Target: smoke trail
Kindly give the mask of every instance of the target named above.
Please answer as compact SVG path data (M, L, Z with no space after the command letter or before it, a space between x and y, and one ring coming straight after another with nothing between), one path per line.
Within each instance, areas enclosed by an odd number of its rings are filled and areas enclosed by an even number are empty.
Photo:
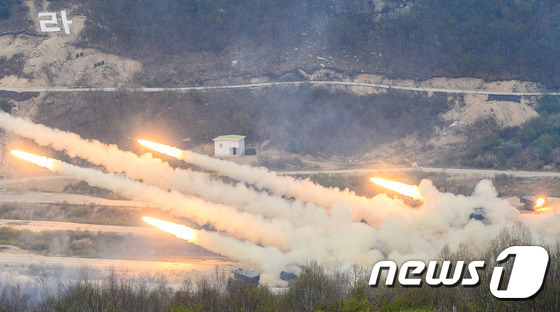
M348 189L342 190L335 188L326 188L316 184L308 180L297 180L291 177L284 176L280 176L263 167L253 167L246 165L242 165L229 161L213 158L200 154L189 151L183 151L177 158L196 165L202 168L213 171L226 176L253 184L262 189L268 189L281 196L289 196L315 203L322 207L330 208L335 204L342 202L350 205L349 199L352 199L352 203L356 203L356 198L360 198L352 191Z
M346 262L367 265L378 259L386 257L391 259L400 260L415 258L426 260L437 254L446 243L454 250L462 244L475 248L486 245L495 234L505 227L512 226L521 221L519 213L499 198L489 181L482 181L477 187L473 195L468 197L439 193L429 181L425 181L419 186L425 201L417 210L409 210L405 213L396 211L382 220L376 228L363 224L356 224L349 209L344 205L335 205L332 210L332 217L324 228L309 228L284 232L275 230L269 225L255 229L247 238L252 235L264 235L269 231L274 231L274 236L289 237L289 258L298 263L311 259L340 259ZM159 206L168 207L175 199L160 194L173 194L145 184L114 175L105 174L94 170L65 165L64 169L59 172L90 182L95 185L105 187L137 200L146 201ZM244 222L242 218L235 215L224 218L232 222L230 231L234 232L253 224ZM478 207L485 209L486 222L471 219L470 214ZM208 212L207 219L220 218L219 211ZM277 263L281 266L286 264L286 258L282 258L281 262L268 259L272 263ZM187 203L182 201L177 206L181 207ZM277 270L280 267L270 265ZM264 220L256 221L265 224ZM113 182L119 182L117 187ZM111 176L119 179L112 180ZM270 246L269 242L263 244Z
M107 145L97 141L86 141L76 134L51 128L0 112L0 126L20 136L29 138L44 146L51 146L57 150L64 150L69 156L83 158L97 165L103 165L110 172L123 172L134 179L140 179L147 183L166 189L173 189L183 193L195 195L210 201L220 203L269 218L286 218L297 228L312 226L321 226L328 222L328 215L324 210L314 205L295 200L290 202L284 199L248 188L244 183L238 183L233 186L211 178L207 174L181 169L175 169L159 159L153 157L149 154L139 157L133 153L122 151L115 145Z
M240 213L228 207L214 204L191 198L186 198L181 194L174 191L169 192L117 174L106 173L93 169L79 167L57 160L16 151L12 153L55 172L71 176L76 179L85 181L91 185L105 188L135 200L145 202L171 212L176 215L189 218L200 224L211 223L221 230L229 232L250 241L256 241L265 245L265 248L246 241L241 241L231 238L225 238L217 233L205 232L198 243L211 250L245 262L257 265L270 277L291 265L304 263L311 258L328 259L339 258L353 264L356 254L371 255L367 252L371 245L370 240L373 229L366 225L353 222L346 207L341 207L328 225L321 229L304 228L295 230L288 227L280 220L267 220L245 213ZM342 238L346 235L364 237L356 243L348 243L348 237ZM283 254L276 246L286 250L290 248L290 252ZM340 237L336 243L330 240L335 237Z
M120 175L105 173L92 169L79 167L56 160L39 157L28 159L48 168L52 171L71 176L79 180L83 180L94 186L102 187L113 191L133 200L142 201L169 211L177 215L189 218L200 224L211 223L218 229L229 232L237 236L269 246L276 246L283 250L291 250L290 257L294 263L303 263L310 259L330 259L337 258L352 263L361 257L367 257L371 248L375 230L365 224L353 222L349 209L343 206L333 210L333 214L328 223L318 229L309 227L298 229L292 229L283 219L265 220L260 217L244 213L240 213L229 207L214 204L191 198L186 198L181 194L174 191L168 192L155 187L128 178ZM282 268L286 261L279 259L267 259L271 266L269 270ZM365 259L359 263L366 265ZM280 266L273 266L274 262Z
M191 243L198 245L208 250L248 264L254 265L265 271L266 273L273 272L277 274L281 272L277 269L287 266L287 256L274 247L262 247L251 243L220 235L219 233L202 230L193 229L180 224L148 217L142 217L144 221L164 231L172 234ZM274 268L267 268L271 262L275 262Z
M262 243L265 248L246 242L230 245L208 239L208 244L220 245L220 249L228 249L236 260L243 256L250 263L259 260L265 272L275 272L291 264L302 264L309 260L316 259L323 261L338 259L347 263L356 263L368 266L380 259L387 258L399 261L414 259L426 260L431 259L447 244L452 251L463 245L475 250L485 247L493 237L505 227L510 227L520 223L528 225L540 237L549 237L557 239L560 233L547 227L558 227L559 218L555 216L538 219L524 215L500 199L489 181L480 181L471 197L438 192L429 181L422 181L419 188L424 202L414 210L400 201L390 199L383 194L370 199L357 196L348 190L328 189L314 185L309 181L294 181L287 188L295 187L299 183L309 183L327 197L331 195L331 214L316 214L318 209L310 210L308 214L300 212L303 208L293 209L294 217L301 216L300 224L311 223L308 227L293 227L283 219L270 213L271 220L237 212L231 208L188 198L175 191L168 192L155 187L127 179L123 176L106 174L93 170L66 165L67 169L61 172L86 181L92 185L108 188L127 197L148 202L184 216L184 208L196 222L219 222L222 229L236 235ZM106 146L98 142L87 142L73 134L47 128L0 114L0 125L8 124L17 134L24 133L43 145L52 144L55 148L68 150L71 156L92 154L88 158L107 165L120 172L124 165L132 175L135 168L154 181L173 189L178 186L188 188L188 183L180 179L181 175L173 176L174 172L181 172L158 160L150 157L139 158L133 154L120 151L114 146ZM265 251L270 246L280 246L289 253ZM272 186L287 177L275 176L268 184ZM242 176L252 171L236 165ZM243 244L250 244L256 249L249 251L242 249ZM472 213L482 213L482 221L472 217ZM371 225L354 221L361 216ZM202 182L207 177L199 173ZM320 222L315 220L316 215L322 218ZM273 174L261 168L253 168ZM193 207L184 207L193 202ZM264 184L256 185L265 189ZM33 131L45 131L38 134Z
M262 167L253 167L246 165L240 165L230 161L226 161L187 151L165 146L166 148L163 152L169 155L196 165L204 169L210 170L229 177L252 184L262 189L267 189L279 196L287 196L296 198L305 202L310 202L322 207L329 208L338 203L344 203L351 209L355 220L364 220L370 224L376 224L386 216L390 211L384 208L388 205L397 206L390 209L406 209L410 208L399 200L393 200L382 194L369 199L365 197L357 195L348 189L342 190L336 188L326 188L316 184L309 180L299 180L285 176L281 176ZM167 151L172 149L172 153Z
M232 259L255 265L262 269L264 265L273 259L284 259L287 257L274 247L261 247L246 241L242 241L229 237L223 236L215 232L211 232L201 229L199 230L190 228L183 225L147 217L141 218L146 222L164 231L172 234L191 243L193 243L215 253L221 254ZM279 267L282 267L286 264L284 263Z
M503 228L512 227L520 223L526 223L519 211L497 196L497 193L489 180L483 180L476 187L474 193L470 196L465 196L439 192L429 180L424 180L420 185L420 189L424 202L418 209L413 209L404 214L395 214L387 216L378 226L378 238L381 245L381 249L389 258L400 261L413 259L427 260L432 258L440 252L443 246L449 246L450 250L455 251L462 245L476 251L481 251ZM471 216L475 213L481 213L482 221Z
M268 224L285 223L285 230L269 233L266 222L263 226L259 220L252 223L234 218L227 218L230 223L242 224L237 227L253 227L254 237L274 237L278 245L287 248L286 242L290 241L293 254L299 254L305 260L331 257L334 253L338 258L350 261L357 255L367 255L372 246L374 237L373 230L361 222L353 222L354 216L348 211L344 213L350 219L336 220L337 215L329 216L324 209L298 201L288 204L286 200L253 191L242 192L248 189L242 184L237 184L233 189L220 183L210 184L203 174L194 175L196 184L202 189L209 186L214 198L229 197L240 205L251 199L258 199L253 205L260 205L264 215L284 217L288 216L297 226L297 230L292 229L282 220L275 219L268 221ZM71 156L79 156L107 166L112 171L125 172L135 178L154 182L156 181L173 189L188 189L194 179L186 180L186 173L182 170L172 169L169 165L149 156L140 158L129 152L121 152L115 145L107 146L98 142L89 142L72 133L55 130L4 114L0 114L0 124L15 133L35 139L39 144L45 145L50 144L57 149L67 150ZM346 233L361 233L361 239L351 241ZM77 175L75 172L70 174L91 183L91 177ZM95 185L107 188L108 184L103 182L101 176ZM128 198L137 195L115 190ZM149 202L151 195L143 193L145 199ZM170 204L160 200L162 207ZM338 208L342 211L347 208Z
M375 225L394 209L405 210L410 209L402 201L391 199L382 194L371 198L356 195L356 193L348 189L328 188L316 184L308 180L299 180L289 177L281 176L262 167L253 167L246 165L240 165L230 161L226 161L187 151L180 150L172 147L163 145L165 147L162 152L166 154L196 165L204 169L210 170L229 177L252 184L261 189L267 189L279 196L289 196L307 202L314 203L322 207L329 208L338 203L343 203L350 207L355 220L363 220L370 224ZM384 209L388 205L392 206L390 210Z
M131 177L167 189L171 189L201 197L207 200L220 203L270 218L287 218L295 228L312 227L322 227L330 221L327 213L315 205L295 200L289 202L284 199L251 189L241 182L232 187L216 180L210 179L208 175L187 170L175 169L159 159L152 158L149 154L141 158L130 152L123 152L115 145L107 145L97 141L88 141L73 133L63 131L36 124L20 118L13 117L5 113L0 113L0 126L15 134L35 140L39 145L50 146L58 150L65 150L69 156L83 158L95 164L102 165L112 172L124 172ZM196 164L207 164L208 169L216 170L223 174L230 174L234 178L242 180L244 176L248 182L257 182L257 186L277 191L277 195L287 195L315 202L329 208L336 203L343 202L351 209L354 220L364 220L369 224L377 224L387 216L398 210L404 212L411 209L401 201L392 199L382 194L369 199L359 196L348 190L328 189L315 184L308 180L296 180L292 178L278 176L264 168L253 168L184 151L185 158L193 158Z
M401 201L392 199L382 194L369 198L358 196L348 189L326 188L307 180L299 180L285 176L281 176L264 168L256 168L210 157L189 151L181 151L178 158L206 169L243 181L253 184L260 188L268 189L278 195L292 196L301 200L315 203L323 207L331 207L337 203L344 203L350 208L356 220L362 219L376 228L378 237L377 248L390 258L399 259L414 257L425 259L438 253L441 246L448 244L455 250L462 244L477 249L486 244L505 227L510 227L520 223L528 225L536 236L560 239L560 231L550 230L550 225L560 220L557 216L542 218L521 215L519 211L499 198L490 181L481 181L477 186L473 195L469 197L441 193L434 188L430 181L422 181L420 191L424 202L417 210L413 210ZM471 214L480 212L474 208L484 211L485 222L472 219Z
M165 191L159 188L136 181L120 175L105 173L92 169L79 167L49 158L49 164L45 165L49 170L71 176L76 179L85 181L90 185L104 188L120 194L130 199L145 202L171 212L176 215L188 218L201 225L209 223L219 230L223 230L242 238L264 244L268 246L276 246L285 250L289 249L289 235L284 234L294 232L290 224L280 219L266 220L259 216L237 211L230 207L208 202L195 198L188 198L175 191Z

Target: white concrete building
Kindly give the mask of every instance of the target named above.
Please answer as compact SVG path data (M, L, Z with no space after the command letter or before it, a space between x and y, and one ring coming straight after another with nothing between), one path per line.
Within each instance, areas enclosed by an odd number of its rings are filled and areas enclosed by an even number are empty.
M221 157L225 156L234 157L238 157L244 155L245 151L245 136L237 135L223 135L225 136L220 136L213 139L215 144L215 156Z

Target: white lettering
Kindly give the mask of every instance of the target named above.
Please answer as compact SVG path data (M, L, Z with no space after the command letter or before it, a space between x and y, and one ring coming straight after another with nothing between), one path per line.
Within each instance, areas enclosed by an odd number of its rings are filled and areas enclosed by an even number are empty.
M61 11L61 18L63 25L66 34L70 34L70 31L69 24L72 24L72 22L71 20L67 20L66 13L66 11Z
M59 26L53 27L48 27L47 24L52 25L56 25L58 24L57 20L56 13L38 13L38 17L45 17L49 16L52 18L49 20L40 20L40 25L42 33L43 32L57 32L61 30Z
M480 278L478 274L477 268L481 268L481 269L485 267L485 265L484 261L474 261L468 264L468 271L470 275L470 278L464 279L463 278L462 285L467 286L472 286L476 285L480 282Z
M435 277L438 265L437 261L430 261L428 267L426 275L426 281L429 285L433 286L437 286L441 284L448 286L451 286L456 284L460 281L464 267L464 261L457 261L455 268L454 274L451 278L447 278L449 274L449 270L451 265L451 261L443 261L442 268L438 279Z
M50 17L50 20L40 20L40 26L42 32L57 32L61 31L61 28L57 26L46 26L49 25L58 25L58 21L57 18L56 13L47 12L38 13L38 18L45 17ZM66 11L61 11L61 20L66 34L71 34L69 25L72 24L72 21L67 19Z
M496 259L498 263L506 261L510 256L515 256L508 284L505 289L499 289L504 273L504 267L498 266L494 268L490 283L490 291L496 298L505 299L527 299L538 293L544 283L549 262L548 252L540 246L513 246L502 251ZM438 261L430 261L428 267L425 279L426 283L431 286L455 286L459 283L464 286L477 286L480 282L480 276L477 271L485 267L485 261L471 261L467 267L470 277L462 278L465 267L465 262L461 260L456 262L454 272L450 277L450 272L452 265L451 261L446 260L442 262L442 267L438 277ZM394 261L385 260L377 263L373 266L370 278L369 285L377 287L381 270L388 269L385 285L393 287L397 273L399 283L404 286L421 286L423 281L422 275L426 269L425 263L421 261L407 261L401 266L400 271Z
M386 268L388 269L388 273L386 279L385 285L390 286L394 285L395 276L397 271L397 266L395 262L386 260L387 261L382 261L378 262L373 266L372 271L369 282L369 285L373 286L377 286L379 280L379 276L381 269Z
M400 284L406 286L420 286L423 281L419 278L415 279L407 277L408 271L412 268L414 268L411 273L413 275L418 275L422 274L426 267L423 261L408 261L403 264L399 273L399 277L398 279Z
M504 267L495 267L490 282L490 290L495 297L505 299L523 299L531 297L540 290L544 282L545 276L549 261L549 256L547 251L543 248L539 246L513 246L506 249L500 253L496 260L498 262L502 262L511 256L515 256L515 258L508 284L506 290L499 290L498 288L503 276Z

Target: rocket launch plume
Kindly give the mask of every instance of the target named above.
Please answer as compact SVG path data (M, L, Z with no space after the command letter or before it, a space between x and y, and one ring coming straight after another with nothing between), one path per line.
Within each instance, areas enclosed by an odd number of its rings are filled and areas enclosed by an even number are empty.
M272 180L268 185L280 195L296 196L296 200L288 201L280 197L272 196L265 192L258 192L241 183L232 186L211 178L207 174L172 168L166 163L147 155L139 157L132 153L119 150L117 146L104 144L98 141L87 141L72 133L54 129L0 112L0 126L15 134L35 140L40 145L51 146L55 149L66 151L69 156L83 158L97 165L102 165L112 172L123 172L134 179L141 179L145 182L166 189L172 189L249 212L259 214L266 218L283 218L289 220L295 228L314 227L321 227L328 223L328 214L314 204L303 202L299 200L324 203L324 207L331 208L334 203L343 202L351 209L355 221L365 220L369 224L377 224L386 216L398 210L406 211L410 208L400 201L391 199L382 194L370 199L358 196L348 190L328 189L315 184L308 180L302 181L286 177L280 177L264 168L252 168L248 166L242 166L241 171L232 177L249 176L256 171L264 174L259 180L265 182L269 176ZM219 160L214 161L208 157L184 151L180 155L189 155L201 160L197 163L208 162L230 168L223 172L237 171L237 164Z
M181 150L176 158L196 165L204 169L216 172L229 177L252 184L261 189L267 189L279 196L289 196L305 202L311 202L321 207L330 208L334 205L340 203L346 204L352 211L355 220L364 220L370 224L376 224L386 215L393 212L384 208L388 203L392 206L398 206L398 209L407 209L409 208L400 201L392 202L394 201L384 195L380 195L370 198L359 196L349 189L341 190L337 188L326 188L309 180L298 180L291 177L281 176L262 167L253 167L246 165L241 165L230 161L222 160L195 153L190 151ZM177 148L157 143L158 148L175 149ZM376 207L375 211L372 207Z
M321 186L315 184L308 180L302 181L294 179L290 177L280 176L262 167L253 167L245 165L240 165L233 162L218 159L199 154L189 151L182 150L177 154L176 158L196 165L204 169L217 172L217 173L228 176L235 179L249 183L263 189L268 189L281 196L285 195L316 203L320 206L329 208L333 205L340 202L345 202L334 196L313 196L305 193L307 190L322 191L328 190L334 194L338 193L339 189L327 189ZM175 148L158 143L159 147L164 146L168 148ZM326 195L326 192L322 194Z
M215 253L220 254L239 261L256 266L265 273L265 279L274 280L279 273L278 268L287 267L290 260L276 248L270 247L261 247L246 241L242 241L229 237L220 235L219 233L202 230L197 230L178 224L166 221L148 217L142 217L144 221L164 231L195 244ZM274 263L274 268L269 267Z
M177 190L185 191L192 187L198 188L203 197L214 202L225 202L268 218L263 222L257 221L263 218L255 215L252 219L257 222L245 222L243 218L229 218L225 216L215 216L224 223L228 223L245 232L252 232L250 239L280 247L285 251L291 241L290 248L294 254L301 254L304 262L308 259L321 256L327 258L332 256L332 252L342 254L337 258L348 261L357 255L368 255L374 240L374 230L357 221L353 213L344 214L352 218L337 222L335 230L328 227L335 222L336 215L330 215L323 209L311 204L305 204L297 200L290 201L248 188L242 183L232 186L208 179L206 175L196 174L173 168L157 159L146 157L139 158L132 153L120 151L115 145L108 146L96 141L85 141L75 134L52 129L0 113L0 125L16 133L33 139L42 144L51 144L54 148L70 151L69 154L87 159L97 164L103 164L109 171L123 172L135 179L141 179L145 182ZM350 233L362 233L360 240L349 244L347 239L339 239L347 236L343 231ZM174 204L162 202L161 206L165 209ZM390 210L392 209L380 206L375 211ZM114 190L126 197L132 197L121 191ZM380 196L388 202L393 201L384 196ZM104 182L97 186L107 188ZM337 211L343 211L349 209L340 207ZM267 229L268 224L278 225ZM314 241L313 245L309 246L308 241ZM213 214L208 212L206 220ZM404 209L410 209L401 203ZM176 204L174 208L181 210ZM199 218L194 221L200 222ZM285 230L274 230L281 228Z
M46 157L15 150L12 150L11 153L16 156L22 159L33 163L39 166L44 167L49 169L53 169L55 161Z
M420 194L419 189L417 186L408 185L400 182L391 181L373 177L369 179L372 181L372 182L394 191L406 196L408 196L416 200L420 200L423 198Z
M277 248L269 247L263 247L244 241L221 235L219 233L193 229L182 225L166 221L148 217L142 217L144 221L164 231L170 233L215 253L223 255L235 260L254 265L267 273L271 272L270 265L271 263L277 268L288 266L290 261L288 257L280 252ZM280 274L278 269L274 269L274 275Z
M266 274L273 276L288 267L314 259L324 262L337 259L343 261L345 265L355 263L368 266L383 258L401 261L413 259L426 260L432 258L440 252L443 246L448 246L453 251L464 245L475 251L483 249L503 228L519 224L527 224L537 239L560 239L560 218L549 211L534 215L522 214L499 198L490 181L482 180L470 197L440 192L426 179L416 187L422 198L421 204L413 210L399 199L392 199L383 194L370 198L361 197L348 190L331 189L316 185L309 180L301 181L277 175L263 168L251 168L181 150L179 157L203 167L271 191L276 196L247 187L243 182L232 185L210 178L208 174L172 168L166 163L149 155L141 157L95 141L87 141L72 133L56 130L5 114L0 112L0 126L19 135L30 138L42 145L47 145L104 166L110 171L123 172L128 175L104 173L37 156L36 161L51 170L69 175L93 185L108 189L134 200L146 202L180 216L189 218L200 224L211 224L220 231L231 233L232 237L220 232L195 230L196 243L207 249L259 267ZM197 195L207 200L189 197L180 192ZM294 200L283 199L280 195L298 198Z
M262 215L266 218L285 218L298 228L314 225L319 226L328 222L328 215L322 208L296 200L289 201L280 197L272 196L265 192L260 192L248 187L243 182L232 186L217 179L212 179L209 175L184 169L175 169L159 159L152 158L150 154L140 157L130 152L121 151L117 146L104 144L98 141L85 140L73 133L54 129L0 112L0 126L15 134L35 140L39 145L51 146L55 149L66 151L68 155L85 159L97 165L102 165L110 172L123 172L133 179L140 179L147 183L166 189L173 189L180 192L197 196L206 200L234 207L241 210ZM155 143L150 146L163 146L164 150L173 155L177 154L177 149L171 148L166 149L165 145Z
M120 175L104 173L97 170L79 167L56 160L25 153L27 158L53 164L48 168L52 171L68 175L80 180L86 181L89 185L105 188L120 194L130 199L145 202L171 212L176 215L188 218L202 225L208 223L220 230L226 231L238 237L250 240L270 246L276 246L285 250L289 249L289 243L290 237L284 233L293 233L293 228L284 220L266 220L262 217L237 211L230 207L208 202L195 198L189 198L175 191L168 192L159 188L126 178Z
M196 241L197 236L196 231L192 228L170 222L149 217L143 217L142 220L156 227L161 230L174 235L179 238L192 242Z
M373 229L362 223L352 221L349 211L343 207L336 208L332 217L323 226L294 229L283 219L266 220L261 217L244 213L240 213L228 207L205 202L194 198L187 198L176 192L168 192L160 189L119 175L103 173L96 170L77 167L57 160L47 159L54 164L50 170L72 176L77 179L86 181L91 185L106 188L134 200L145 202L171 212L176 215L189 218L200 224L210 223L218 229L231 233L237 237L268 246L273 246L285 251L291 250L290 257L292 263L302 263L313 257L328 259L336 258L340 260L358 262L365 265L370 260L372 252L376 258L381 258L379 252L370 250L374 239L374 233ZM285 263L276 258L268 262L282 264L271 268L281 268ZM359 239L349 243L350 234L358 235ZM263 257L255 254L255 257Z
M149 148L172 157L179 158L180 158L182 154L181 150L177 149L177 148L157 143L139 139L137 142Z
M248 241L241 241L231 238L225 238L217 233L205 232L209 235L200 235L200 229L197 233L196 243L212 251L261 267L265 273L273 274L279 274L279 269L286 268L291 264L302 263L315 256L325 259L339 259L356 262L355 255L361 255L358 263L365 264L372 259L381 259L381 254L377 251L371 249L372 229L364 224L354 227L348 210L344 208L336 209L331 223L323 229L311 230L280 229L274 225L282 220L267 221L234 211L228 211L226 207L215 207L210 203L201 203L195 199L187 199L175 192L168 192L119 175L104 173L96 170L74 166L61 161L30 154L32 159L46 160L51 163L50 170L72 176L77 179L86 181L91 185L106 188L131 199L146 202L170 211L179 216L187 217L202 224L208 222L220 229L239 236L262 243L265 247L258 246ZM279 242L292 238L291 252L283 254L274 246L283 244L268 240L274 237ZM362 238L354 242L350 242L346 239L339 238L351 234ZM337 237L339 241L330 241ZM309 246L310 241L315 243Z

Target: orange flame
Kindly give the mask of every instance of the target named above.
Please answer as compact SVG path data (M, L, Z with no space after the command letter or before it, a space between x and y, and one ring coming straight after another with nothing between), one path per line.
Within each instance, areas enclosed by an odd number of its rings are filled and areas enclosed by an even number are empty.
M417 186L409 185L399 182L386 180L378 178L371 177L370 181L379 185L397 192L403 195L408 196L416 200L420 200L423 198L420 194L419 188Z
M172 234L179 238L186 240L190 242L196 239L196 231L191 228L187 227L183 225L177 224L167 221L157 219L148 217L141 218L146 222L164 231Z
M539 197L534 203L534 209L535 211L540 213L545 212L552 209L550 208L552 207L548 207L544 206L547 205L547 201L545 197Z
M49 169L53 169L53 167L55 160L46 157L28 153L20 151L14 150L12 150L11 153L16 156L20 158L33 163L42 167L48 168Z
M145 140L140 140L140 138L137 142L147 147L156 151L167 155L176 158L181 156L182 155L182 151L181 150L174 147L158 143Z

